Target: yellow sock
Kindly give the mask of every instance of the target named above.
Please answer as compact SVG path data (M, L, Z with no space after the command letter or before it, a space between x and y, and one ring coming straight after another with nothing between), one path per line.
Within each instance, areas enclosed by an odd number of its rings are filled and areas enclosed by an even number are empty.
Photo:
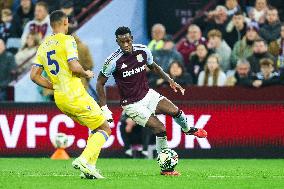
M99 130L94 134L90 135L87 142L87 145L84 150L80 156L81 157L85 159L88 163L91 159L91 161L96 163L97 160L100 153L102 147L107 140L108 139L108 135L105 131L101 130Z
M89 165L95 166L99 155L99 153L97 154L94 155L96 156L91 157L88 162ZM90 134L88 139L94 135L92 134Z

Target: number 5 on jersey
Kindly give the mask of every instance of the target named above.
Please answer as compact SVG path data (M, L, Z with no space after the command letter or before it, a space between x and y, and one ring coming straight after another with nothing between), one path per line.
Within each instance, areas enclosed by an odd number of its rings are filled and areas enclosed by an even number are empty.
M50 71L53 75L57 75L59 71L59 65L57 61L53 59L52 58L51 56L55 54L55 50L53 50L48 52L47 53L48 65L51 66L54 64L55 65L55 69L51 69Z

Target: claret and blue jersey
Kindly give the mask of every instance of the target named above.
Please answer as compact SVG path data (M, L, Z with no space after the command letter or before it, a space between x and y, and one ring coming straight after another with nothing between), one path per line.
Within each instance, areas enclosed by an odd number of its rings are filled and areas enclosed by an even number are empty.
M101 68L101 73L106 77L113 76L118 86L120 92L121 100L121 105L126 105L143 99L147 93L149 89L148 82L146 74L146 66L153 64L153 57L151 51L144 45L137 44L133 44L133 52L128 54L123 52L120 48L110 55L106 60L102 69Z

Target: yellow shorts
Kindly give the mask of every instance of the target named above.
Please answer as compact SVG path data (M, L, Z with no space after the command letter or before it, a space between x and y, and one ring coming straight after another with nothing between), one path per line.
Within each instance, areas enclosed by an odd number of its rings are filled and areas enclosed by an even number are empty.
M101 109L94 99L87 93L81 96L71 99L67 97L67 95L55 93L54 95L55 99L55 102L58 108L65 114L80 124L89 128L92 130L96 129L104 123L106 119L105 118L103 114Z

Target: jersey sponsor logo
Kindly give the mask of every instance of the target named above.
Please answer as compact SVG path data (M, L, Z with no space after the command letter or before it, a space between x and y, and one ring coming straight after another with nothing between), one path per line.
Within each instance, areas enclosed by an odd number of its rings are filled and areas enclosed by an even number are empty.
M123 63L121 67L121 69L127 68L127 65Z
M138 62L143 62L144 58L143 58L142 54L140 54L136 56Z
M140 67L138 67L129 71L124 71L123 74L123 78L128 77L141 72L144 70L145 70L145 65L144 65Z

